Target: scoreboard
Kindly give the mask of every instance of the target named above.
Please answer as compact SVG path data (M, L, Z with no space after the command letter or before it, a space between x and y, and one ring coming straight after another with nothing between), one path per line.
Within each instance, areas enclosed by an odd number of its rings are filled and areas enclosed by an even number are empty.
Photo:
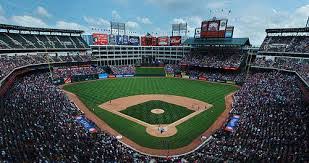
M224 38L226 37L226 33L227 25L228 20L226 19L216 20L215 18L212 20L203 21L201 24L200 38Z

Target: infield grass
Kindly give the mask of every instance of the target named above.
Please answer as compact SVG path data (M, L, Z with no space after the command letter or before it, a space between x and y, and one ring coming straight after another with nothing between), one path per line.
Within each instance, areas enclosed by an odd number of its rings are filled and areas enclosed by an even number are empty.
M92 81L72 84L64 86L64 89L77 95L83 103L99 117L105 121L109 125L123 135L140 145L145 147L157 149L175 149L189 144L202 133L209 128L216 119L225 109L225 101L224 97L230 93L235 91L238 89L236 86L213 83L202 81L196 81L174 78L123 78L121 79L112 79ZM146 133L145 127L122 117L100 108L98 105L117 98L143 94L163 94L183 96L203 101L211 104L214 106L177 126L177 134L166 138L161 138L152 136Z
M122 113L130 116L150 124L169 124L174 122L194 112L194 111L188 109L182 106L177 105L158 100L151 100L153 101L148 101L143 103L128 107L127 109L120 111ZM160 114L155 114L150 111L153 109L160 109L164 110L164 113Z

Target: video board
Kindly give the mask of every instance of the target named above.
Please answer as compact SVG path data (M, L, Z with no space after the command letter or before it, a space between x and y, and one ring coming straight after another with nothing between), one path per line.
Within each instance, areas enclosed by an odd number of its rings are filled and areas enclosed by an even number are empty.
M224 19L220 20L215 20L203 21L201 25L201 29L200 36L202 38L224 38L225 36L225 32L227 24L227 19Z

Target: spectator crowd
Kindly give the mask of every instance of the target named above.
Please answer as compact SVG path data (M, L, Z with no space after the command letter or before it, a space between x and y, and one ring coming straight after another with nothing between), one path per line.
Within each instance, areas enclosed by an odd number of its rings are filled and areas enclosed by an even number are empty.
M264 40L260 48L261 51L272 52L283 52L302 53L309 53L309 37L307 36L267 36Z
M196 79L200 78L204 78L209 81L216 82L218 82L233 81L237 83L241 83L244 81L245 75L244 73L234 72L226 72L210 71L192 70L187 70L186 74L187 73L191 78L196 78Z
M130 65L116 66L110 65L112 66L108 66L111 68L112 74L117 75L134 75L136 71L135 67L134 65Z
M306 105L302 93L298 85L298 78L294 75L272 71L274 72L254 73L249 76L246 82L234 96L234 99L231 114L240 115L240 120L235 130L231 133L223 130L219 130L213 135L213 139L203 147L191 154L184 157L190 162L198 161L203 162L207 160L222 161L229 160L235 162L252 162L256 161L261 162L304 162L309 160L308 156L309 148L308 143L309 139L308 130L309 119L308 108L308 101Z
M50 56L35 54L37 55L31 55L27 54L29 55L17 55L12 56L6 55L0 56L0 80L2 79L12 71L16 68L28 65L35 64L47 63L60 62L66 62L85 61L89 61L91 60L91 56L89 55L78 55L70 56L72 55L64 56Z
M180 73L181 71L179 65L173 64L166 64L164 68L165 69L165 73L167 74L171 74Z
M201 54L192 54L194 53L185 56L180 62L181 65L186 65L203 67L222 68L238 68L244 58L244 55L243 55L238 52L234 53L229 53L219 54L215 53Z
M308 83L309 83L309 59L307 58L300 58L282 57L276 57L273 59L268 59L264 57L259 57L258 59L257 57L253 65L263 67L268 67L282 69L288 70L295 71Z
M88 65L84 66L80 66L58 67L54 67L53 70L53 78L63 78L70 77L78 75L91 75L100 74L106 72L100 67L96 67Z

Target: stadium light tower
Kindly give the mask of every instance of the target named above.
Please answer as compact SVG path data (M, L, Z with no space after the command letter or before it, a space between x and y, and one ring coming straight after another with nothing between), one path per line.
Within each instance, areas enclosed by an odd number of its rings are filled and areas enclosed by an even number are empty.
M117 30L116 31L119 36L121 30L122 31L123 31L124 36L126 33L125 23L113 22L111 20L110 25L111 25L110 28L111 34L113 34L113 30Z
M177 32L180 37L181 33L181 32L185 32L185 36L187 36L187 31L188 33L187 28L187 23L181 23L177 24L172 24L172 36L174 36L174 32Z
M307 19L306 27L309 27L309 15Z

